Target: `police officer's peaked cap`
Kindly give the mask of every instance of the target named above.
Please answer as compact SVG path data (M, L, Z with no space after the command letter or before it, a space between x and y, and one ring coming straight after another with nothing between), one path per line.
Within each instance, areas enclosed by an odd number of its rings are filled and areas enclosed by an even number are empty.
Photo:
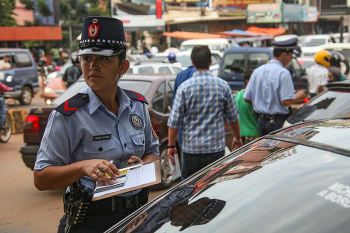
M277 49L285 50L289 51L290 50L294 50L295 46L296 48L297 42L297 38L292 38L294 39L290 39L285 41L276 42L272 42L273 47Z
M95 16L92 16L84 18L82 30L81 40L79 44L79 49L78 55L84 55L88 54L92 55L109 56L116 56L120 54L123 50L127 49L123 24L122 21L115 18L107 17Z

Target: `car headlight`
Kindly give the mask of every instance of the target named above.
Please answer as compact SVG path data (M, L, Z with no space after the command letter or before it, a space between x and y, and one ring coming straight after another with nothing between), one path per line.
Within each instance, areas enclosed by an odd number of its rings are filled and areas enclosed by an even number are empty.
M55 94L55 92L52 88L48 87L45 87L44 92L46 94Z

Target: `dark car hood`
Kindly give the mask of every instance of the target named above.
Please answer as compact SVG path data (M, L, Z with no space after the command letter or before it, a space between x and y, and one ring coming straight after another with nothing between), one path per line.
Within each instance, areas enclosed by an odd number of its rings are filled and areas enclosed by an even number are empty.
M350 158L350 144L345 142L350 134L350 120L337 119L295 126L281 131L276 135L270 135L245 146L188 179L170 192L161 196L150 203L148 207L134 214L140 219L127 219L107 232L128 232L146 232L227 232L348 232L350 225L348 213L350 206ZM324 143L332 144L338 141L334 146L326 147ZM312 147L307 146L308 142L313 143ZM273 138L280 137L279 141Z
M342 91L336 91L330 90L318 95L303 106L295 111L287 120L288 123L292 124L303 121L310 120L325 119L335 117L347 116L350 115L350 93Z

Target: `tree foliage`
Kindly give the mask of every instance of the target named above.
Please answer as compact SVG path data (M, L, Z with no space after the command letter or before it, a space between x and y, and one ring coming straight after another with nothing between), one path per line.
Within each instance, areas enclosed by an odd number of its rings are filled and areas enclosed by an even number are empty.
M35 8L34 1L32 0L20 0L20 4L21 3L25 5L25 9L28 10L33 10Z
M0 16L1 14L0 21L0 26L15 26L17 25L16 20L12 17L15 15L14 11L16 4L16 0L1 0L0 3Z
M101 7L101 1L103 0L61 0L60 3L60 11L62 20L69 24L78 23L82 23L83 19L88 16L94 15L95 16L110 16L110 10L108 9L109 5L107 0L107 7L105 8Z

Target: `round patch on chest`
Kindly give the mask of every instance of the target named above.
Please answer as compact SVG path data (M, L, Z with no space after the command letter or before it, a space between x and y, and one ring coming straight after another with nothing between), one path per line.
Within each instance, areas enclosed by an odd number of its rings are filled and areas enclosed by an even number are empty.
M135 114L131 114L129 118L131 124L134 128L138 130L142 130L144 127L144 125L141 117Z

